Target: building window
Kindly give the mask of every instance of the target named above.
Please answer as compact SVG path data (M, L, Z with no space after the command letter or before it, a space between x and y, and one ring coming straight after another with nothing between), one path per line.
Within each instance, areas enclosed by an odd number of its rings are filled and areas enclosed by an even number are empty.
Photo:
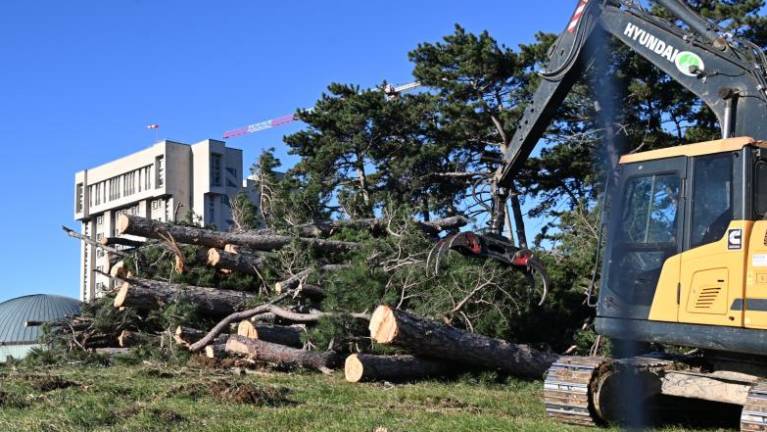
M158 200L153 200L152 203L152 209L155 210L159 209L160 205L160 201Z
M83 211L84 205L84 188L83 183L78 183L76 186L76 213L80 213Z
M164 156L158 156L155 160L156 180L155 182L156 188L162 187L164 183Z
M210 158L210 168L211 182L211 186L218 187L222 186L222 156L219 154L211 153Z
M123 196L129 196L135 193L135 171L127 173L122 176L123 188Z
M109 202L120 198L120 177L114 177L109 180Z
M213 196L208 196L208 209L209 221L207 222L212 223L215 219L215 201Z
M97 226L101 227L103 224L104 220L104 216L102 215L101 215L96 218L96 222Z
M151 189L151 165L144 168L144 186L145 190L147 190Z

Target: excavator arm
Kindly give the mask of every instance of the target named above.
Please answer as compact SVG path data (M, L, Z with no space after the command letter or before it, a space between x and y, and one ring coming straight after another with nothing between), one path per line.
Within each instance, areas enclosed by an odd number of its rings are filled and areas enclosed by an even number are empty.
M607 44L599 43L605 33L612 35L700 98L714 113L719 121L723 136L750 136L760 139L767 139L767 104L764 56L758 48L749 42L721 36L713 25L697 14L680 0L655 0L685 24L686 29L656 17L632 3L609 0L581 0L569 24L552 47L546 69L540 73L542 80L525 111L504 157L504 165L495 178L500 186L508 186L550 124L555 113L573 86L596 61L609 61L610 55Z
M567 26L550 50L547 66L540 74L542 79L523 115L504 157L504 162L495 179L499 187L509 187L518 171L528 158L574 84L598 61L608 62L610 58L609 46L603 42L604 36L611 35L654 65L700 98L716 114L724 138L735 135L767 140L767 103L765 71L767 64L761 49L746 41L720 35L717 28L696 13L680 0L655 0L686 26L681 27L652 15L632 2L615 0L579 0L578 6ZM536 274L541 277L544 293L549 282L544 269L532 251L518 247L497 233L479 234L464 232L444 239L437 246L437 258L447 250L455 250L465 255L495 260L523 271L532 280Z

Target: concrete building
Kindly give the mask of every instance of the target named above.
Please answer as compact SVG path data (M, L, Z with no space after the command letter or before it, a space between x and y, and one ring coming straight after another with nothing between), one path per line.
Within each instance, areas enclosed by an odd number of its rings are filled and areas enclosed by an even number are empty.
M208 139L192 145L165 140L155 144L148 148L105 164L75 173L75 219L81 222L81 233L94 240L115 235L115 224L117 216L122 213L137 215L163 221L178 221L193 213L194 221L205 226L212 225L221 230L228 230L232 224L229 202L243 187L243 171L242 150L225 147L225 142ZM80 299L87 302L99 297L111 287L109 279L93 270L106 271L109 267L105 251L82 242L81 250L80 289Z

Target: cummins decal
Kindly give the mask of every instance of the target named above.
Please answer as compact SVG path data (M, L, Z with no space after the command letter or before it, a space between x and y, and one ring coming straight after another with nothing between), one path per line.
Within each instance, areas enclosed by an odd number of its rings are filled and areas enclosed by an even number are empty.
M631 23L628 23L623 34L656 54L675 64L678 70L687 76L694 77L698 76L699 72L704 70L705 66L701 57L694 53L689 51L680 51L673 46L646 31Z
M742 229L730 229L728 232L728 250L740 250L742 247Z

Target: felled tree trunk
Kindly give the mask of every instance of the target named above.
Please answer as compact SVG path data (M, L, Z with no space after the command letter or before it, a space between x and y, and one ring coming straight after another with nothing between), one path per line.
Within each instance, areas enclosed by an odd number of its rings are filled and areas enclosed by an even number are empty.
M343 220L319 222L300 225L295 227L299 235L306 237L314 237L329 236L344 228L363 229L367 229L375 233L381 233L386 231L386 221L381 219L371 218L364 218L362 219ZM432 235L436 235L443 231L452 231L457 230L469 223L468 219L460 215L429 221L414 221L425 233Z
M550 366L559 356L555 354L536 350L526 345L513 344L506 341L475 334L418 317L400 310L396 310L386 306L379 306L371 317L369 328L372 339L379 343L399 346L417 355L448 361L460 362L466 365L502 371L516 376L530 378L540 378Z
M428 221L417 221L418 226L426 233L437 236L442 231L457 231L462 227L468 224L470 222L465 216L459 215Z
M284 326L264 324L255 324L248 320L243 320L238 324L237 334L245 337L297 348L301 348L304 344L301 340L301 336L303 332L303 328L298 326Z
M206 332L196 329L182 326L178 326L174 333L174 339L176 343L185 347L188 347L203 338L206 334ZM225 344L229 336L229 334L224 333L219 335L212 341L211 345L220 345Z
M321 352L305 351L255 339L251 339L237 335L231 335L226 344L226 352L236 354L247 356L251 360L315 369L322 371L326 371L335 367L339 364L339 359L337 354L331 351L325 352Z
M110 246L117 245L130 247L134 248L141 247L146 245L146 241L138 240L122 237L102 237L99 241L100 244L104 246Z
M139 337L136 333L125 330L118 335L117 339L119 347L127 348L135 345L139 341Z
M294 237L270 234L260 234L248 232L240 233L213 231L200 228L171 224L131 215L122 214L117 218L116 229L119 234L127 234L163 240L172 240L179 243L204 246L222 249L228 244L237 245L257 250L268 251L278 249L292 242ZM357 247L356 243L308 238L298 238L301 243L315 247L326 252L347 252Z
M458 369L453 364L407 355L388 356L363 354L352 354L345 360L345 377L348 382L388 381L397 382L454 374Z
M228 315L241 308L250 300L256 298L255 294L236 291L201 287L150 280L133 278L126 281L120 288L114 301L114 308L128 307L143 311L155 309L178 300L186 300L195 305L202 314L214 317L220 317Z
M265 258L249 254L235 253L231 253L215 248L210 248L207 253L207 264L217 269L224 269L246 274L259 276L259 268L264 264Z
M225 357L226 353L225 349L226 345L224 344L215 344L206 346L204 351L207 358L214 359L219 359Z

